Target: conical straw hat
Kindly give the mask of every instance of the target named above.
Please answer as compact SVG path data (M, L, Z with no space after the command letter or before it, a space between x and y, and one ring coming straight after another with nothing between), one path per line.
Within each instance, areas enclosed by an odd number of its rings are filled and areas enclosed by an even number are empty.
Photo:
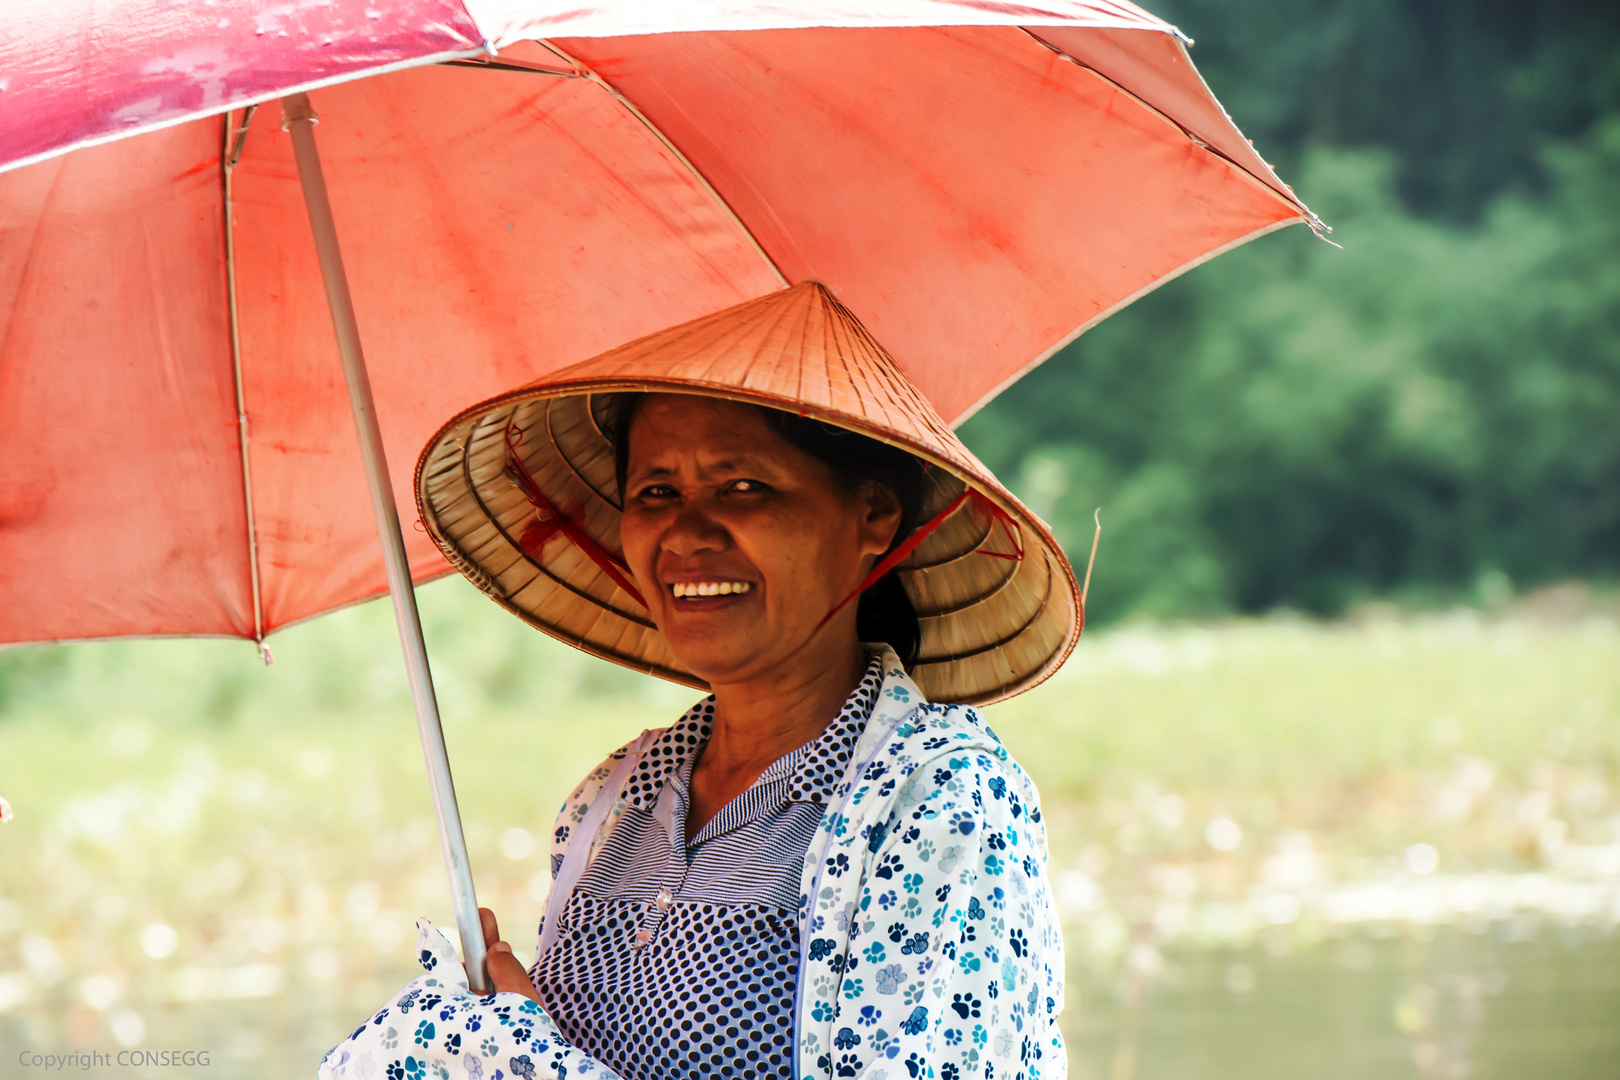
M1081 598L1072 569L1046 526L1005 489L956 436L858 320L818 282L804 283L634 341L474 406L454 417L430 440L417 463L416 486L421 519L449 561L489 596L535 627L593 654L662 677L703 688L703 682L681 667L618 568L620 509L613 446L604 429L615 393L630 391L698 394L779 408L837 425L907 450L931 465L923 521L958 505L896 568L921 623L920 652L910 672L930 700L982 705L1027 689L1057 670L1074 646L1083 625ZM521 461L528 476L509 469L509 453Z

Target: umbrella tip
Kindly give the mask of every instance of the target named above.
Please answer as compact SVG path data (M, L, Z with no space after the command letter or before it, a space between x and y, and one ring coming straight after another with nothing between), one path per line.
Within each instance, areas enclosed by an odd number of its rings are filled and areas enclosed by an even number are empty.
M261 639L256 642L259 655L266 667L270 666L274 661L273 655L268 644Z

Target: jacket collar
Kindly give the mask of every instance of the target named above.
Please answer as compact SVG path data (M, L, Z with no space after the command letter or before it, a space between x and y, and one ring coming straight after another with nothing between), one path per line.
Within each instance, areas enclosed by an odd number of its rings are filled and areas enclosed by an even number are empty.
M898 701L891 693L892 670L911 687L900 691L914 702L921 700L892 650L885 645L868 647L870 658L866 672L839 712L819 737L767 768L761 779L777 779L778 766L788 767L788 800L831 803L854 755L856 747L884 700ZM713 732L714 697L710 696L695 704L675 724L664 730L644 753L625 784L624 795L627 805L650 810L665 784L677 773L684 772Z

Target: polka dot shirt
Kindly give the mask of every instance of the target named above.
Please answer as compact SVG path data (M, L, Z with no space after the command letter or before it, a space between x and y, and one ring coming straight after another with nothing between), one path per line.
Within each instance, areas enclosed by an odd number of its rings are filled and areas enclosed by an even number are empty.
M821 736L779 759L699 831L689 844L685 840L691 776L696 759L712 730L714 699L699 702L650 746L625 783L625 813L559 914L557 940L530 973L556 1027L575 1046L629 1080L668 1080L717 1074L746 1078L792 1077L794 1039L793 1020L800 959L799 895L804 857L871 713L883 676L881 658L874 656L861 681Z

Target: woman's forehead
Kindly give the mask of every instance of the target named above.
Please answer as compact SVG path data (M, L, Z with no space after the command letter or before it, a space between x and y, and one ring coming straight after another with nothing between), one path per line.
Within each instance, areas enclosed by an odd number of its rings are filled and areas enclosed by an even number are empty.
M682 458L695 459L710 467L727 462L752 463L786 459L797 460L803 454L770 428L755 406L701 395L669 394L650 394L636 411L629 430L629 455L631 467L655 465Z

